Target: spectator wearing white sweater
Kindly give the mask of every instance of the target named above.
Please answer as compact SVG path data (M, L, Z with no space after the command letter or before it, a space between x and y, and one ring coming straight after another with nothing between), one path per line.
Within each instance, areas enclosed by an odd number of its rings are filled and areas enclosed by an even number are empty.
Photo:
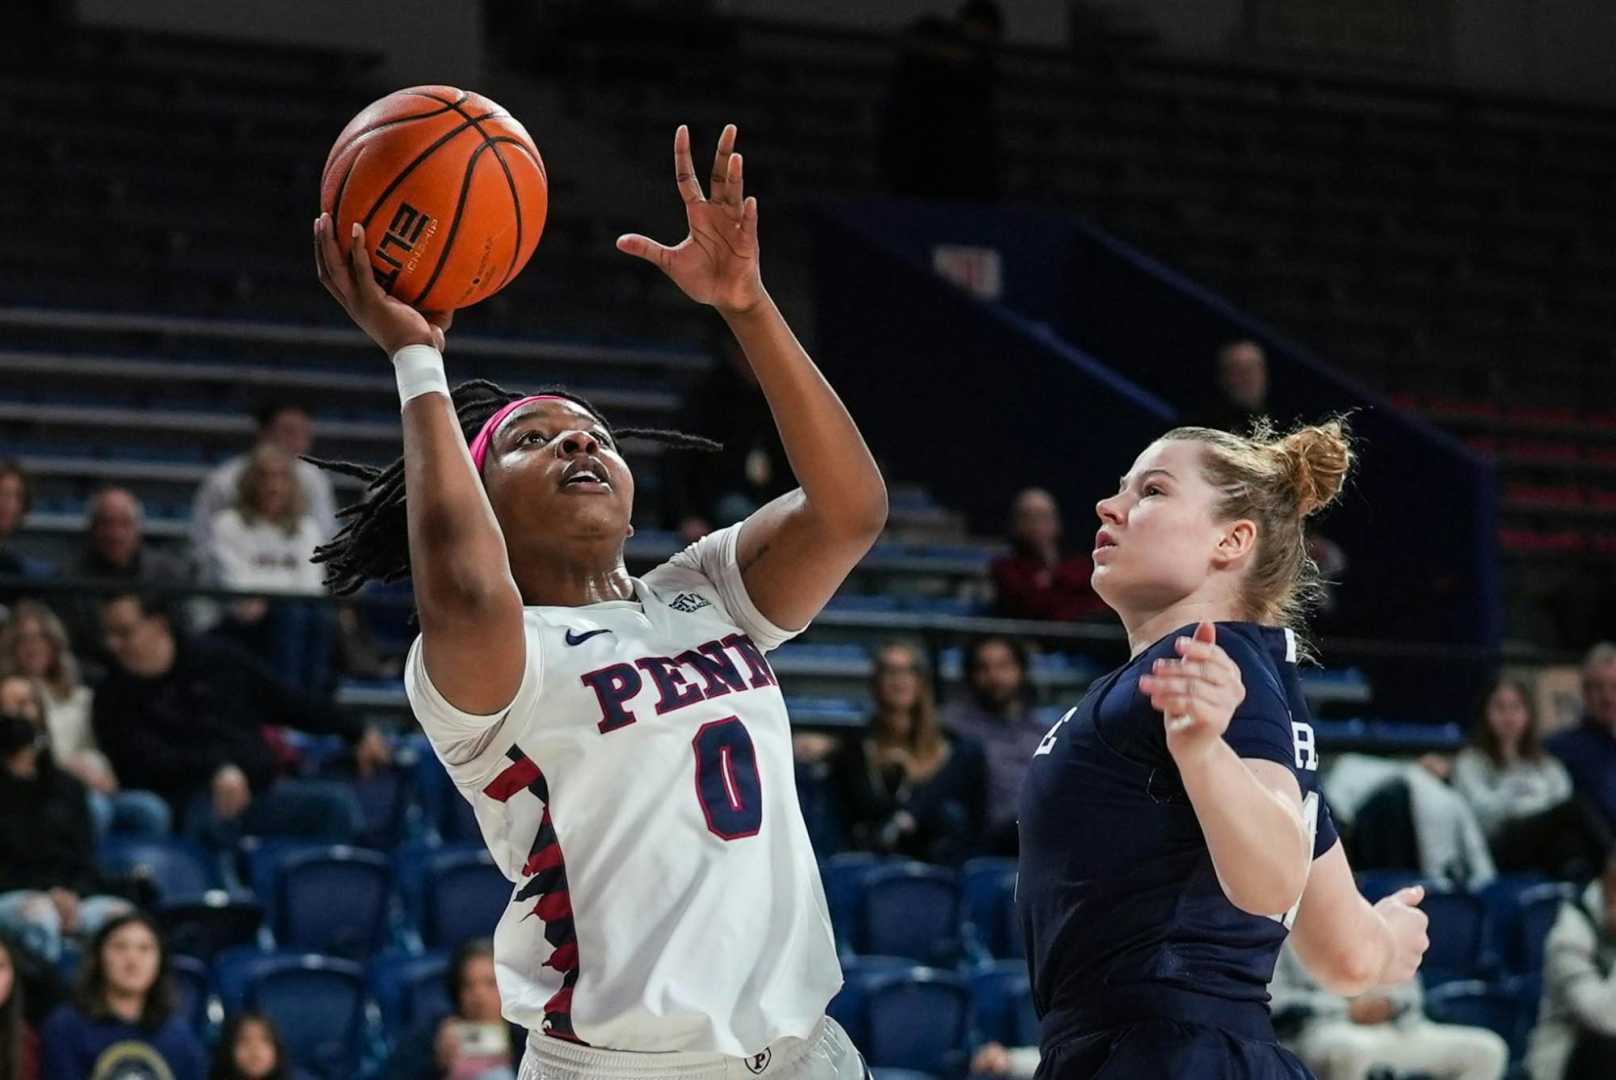
M321 542L331 537L337 530L335 498L329 475L300 457L310 452L313 440L313 428L309 412L301 405L285 401L272 401L261 405L255 412L257 435L254 449L231 458L212 471L198 489L193 505L190 539L193 553L200 559L213 548L212 530L218 515L236 503L240 476L257 448L267 445L277 447L292 459L292 468L307 511L316 521Z
M236 503L216 514L211 532L211 548L201 555L220 586L263 595L234 602L225 629L272 662L277 672L288 684L324 689L328 681L334 632L334 615L316 598L324 595L321 569L311 561L322 534L320 526L310 514L290 456L277 446L266 442L252 451L238 475Z
M1517 680L1500 676L1489 685L1469 745L1456 756L1452 777L1453 786L1470 805L1487 836L1500 872L1541 871L1552 876L1587 880L1602 866L1612 847L1607 828L1599 815L1574 795L1572 782L1562 763L1541 748L1538 722L1527 687Z
M161 835L169 831L172 815L163 800L149 791L123 791L113 767L98 747L90 720L94 693L80 678L79 667L62 620L49 608L37 601L21 600L13 607L11 617L0 629L0 678L19 676L38 685L51 757L58 769L77 778L88 791L92 821L99 836L111 831L142 835Z
M1397 1075L1418 1074L1442 1080L1500 1080L1508 1063L1508 1049L1503 1039L1485 1028L1433 1023L1423 1015L1423 999L1418 978L1393 989L1371 991L1354 998L1345 998L1320 988L1288 945L1280 953L1270 987L1273 1013L1284 1043L1322 1080L1365 1080L1376 1070L1388 1070Z
M1608 863L1602 878L1591 883L1578 901L1566 901L1546 941L1539 1022L1532 1036L1526 1060L1532 1080L1587 1080L1616 1076L1616 862Z

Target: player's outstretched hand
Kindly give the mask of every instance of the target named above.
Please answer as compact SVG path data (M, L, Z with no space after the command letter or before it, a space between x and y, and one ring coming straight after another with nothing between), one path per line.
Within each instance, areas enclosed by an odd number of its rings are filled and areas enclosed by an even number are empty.
M443 351L453 312L423 313L386 293L376 281L368 258L363 229L358 223L354 224L348 253L344 256L336 239L334 222L328 213L322 213L314 222L314 249L317 274L320 281L359 327L391 356L406 345L425 344Z
M675 180L686 210L689 233L677 246L668 247L637 233L620 236L615 244L619 250L657 265L689 298L717 309L724 314L745 314L765 297L759 267L756 198L744 196L743 156L733 151L739 130L731 123L721 133L710 179L709 195L704 195L693 168L688 127L680 125L676 131L674 147Z
M1216 629L1211 622L1199 623L1192 638L1180 638L1174 643L1179 659L1157 659L1150 674L1140 677L1139 686L1165 718L1168 749L1180 762L1208 751L1224 735L1236 709L1244 699L1245 691L1238 666L1215 641Z
M1384 898L1373 906L1387 927L1390 935L1391 948L1380 978L1380 985L1392 986L1408 982L1415 976L1429 946L1428 931L1428 916L1417 906L1424 898L1423 886L1409 886Z

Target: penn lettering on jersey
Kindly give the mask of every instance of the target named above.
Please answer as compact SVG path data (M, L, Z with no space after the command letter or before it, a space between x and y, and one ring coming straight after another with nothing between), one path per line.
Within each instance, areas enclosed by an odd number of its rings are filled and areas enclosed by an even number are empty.
M761 649L745 634L732 634L724 638L710 641L674 656L650 656L619 662L582 674L579 679L595 693L601 713L597 728L604 735L639 722L635 707L652 706L659 717L719 696L741 691L777 686L778 682Z

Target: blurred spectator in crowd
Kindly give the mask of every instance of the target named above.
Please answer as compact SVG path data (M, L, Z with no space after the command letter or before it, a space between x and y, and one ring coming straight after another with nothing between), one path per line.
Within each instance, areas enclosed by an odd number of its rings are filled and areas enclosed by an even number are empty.
M319 527L305 509L293 472L293 460L276 446L264 445L255 450L239 473L237 503L219 513L214 524L211 551L204 554L212 581L225 588L273 594L273 598L257 597L232 602L223 629L257 655L269 657L278 675L286 682L324 691L329 685L335 628L334 612L323 603L302 598L323 596L322 569L311 561L319 539Z
M695 409L692 428L724 444L721 455L702 455L699 463L693 455L673 455L679 460L669 465L682 471L676 489L682 493L678 529L689 542L713 530L739 521L796 485L778 433L777 427L750 364L732 334L723 333L714 345L722 360L700 382L690 397Z
M12 944L0 935L0 1080L39 1080L39 1050L37 1037L26 1019L22 979L14 957Z
M384 1074L392 1080L496 1080L513 1075L527 1042L520 1028L507 1024L502 1017L499 992L495 979L493 945L489 939L473 939L459 947L446 973L451 1013L427 1018L399 1043Z
M44 1075L54 1080L92 1080L158 1077L175 1080L205 1080L205 1055L202 1046L176 1007L176 994L170 979L169 958L154 921L142 913L130 913L106 924L85 953L75 1000L55 1011L42 1031Z
M78 779L88 790L97 837L110 831L149 836L167 834L172 820L166 804L152 792L122 790L115 771L96 743L91 720L93 691L83 683L63 623L50 609L35 601L18 602L9 621L0 630L0 677L17 675L35 682L42 690L46 730L52 759L58 768Z
M254 1012L241 1012L227 1019L215 1048L215 1053L208 1080L306 1080L306 1075L292 1064L278 1028L268 1016Z
M1555 734L1545 741L1545 747L1561 761L1570 775L1575 791L1598 811L1607 828L1616 829L1616 644L1601 641L1587 653L1582 668L1582 683L1584 718L1579 726Z
M89 514L89 534L85 546L70 568L71 576L96 579L109 579L131 584L156 584L183 583L191 577L184 559L145 544L144 531L144 506L133 493L123 488L110 487L101 490L91 500Z
M845 818L855 847L886 854L900 854L933 862L956 863L974 851L984 823L987 778L986 763L980 746L968 738L945 736L938 723L928 675L920 650L905 643L891 643L878 650L871 688L874 710L865 736L846 739L833 768Z
M337 531L335 495L329 474L300 458L310 452L313 440L312 420L307 409L293 402L269 402L256 409L257 434L254 448L225 462L208 475L197 492L193 506L190 539L192 552L199 558L213 549L212 533L218 514L237 503L240 473L258 448L272 445L293 460L293 471L304 506L316 523L318 541L329 539Z
M882 119L880 158L890 191L903 196L996 202L1002 191L996 47L1003 36L1003 15L994 0L967 0L953 21L930 15L915 20L904 32Z
M13 576L31 576L38 569L9 547L12 539L32 506L32 485L30 479L19 463L10 459L0 459L0 577ZM0 585L0 607L8 606L16 601L21 594L17 587Z
M1603 865L1611 850L1610 833L1595 811L1573 796L1571 780L1561 763L1541 749L1537 717L1527 686L1516 680L1501 676L1493 681L1485 696L1481 716L1472 729L1471 744L1458 754L1452 770L1453 787L1469 802L1489 840L1498 869L1503 873L1538 870L1557 878L1587 880Z
M1018 494L1013 502L1009 538L1013 552L992 562L989 572L995 589L995 614L1009 618L1068 621L1105 613L1105 606L1094 593L1090 581L1094 566L1086 556L1063 552L1061 544L1063 529L1057 502L1047 490L1029 487Z
M1197 421L1202 426L1238 433L1246 433L1258 418L1269 413L1269 375L1266 355L1260 344L1247 338L1225 343L1217 352L1216 393L1208 398Z
M1016 814L1023 774L1047 728L1033 707L1033 688L1029 680L1029 654L1025 645L1017 639L996 635L975 639L965 653L968 698L949 704L942 716L944 730L973 741L985 750L988 777L986 827L980 846L985 853L1014 855L1018 848Z
M359 809L349 785L277 779L278 755L270 734L284 727L342 734L355 741L357 767L363 776L389 760L386 741L325 702L284 685L256 659L231 642L208 636L177 636L161 598L127 595L109 598L102 608L103 629L117 668L95 695L93 722L99 744L124 782L162 794L189 832L215 844L230 844L236 832L309 835L334 842L349 842L359 826Z
M142 502L126 489L111 487L99 491L90 502L88 535L84 548L67 570L71 577L118 583L126 587L184 584L192 577L186 560L146 544L144 534L145 517ZM71 639L94 666L104 667L108 660L101 645L97 613L99 596L92 591L62 601L59 605L70 621Z
M98 894L99 876L94 862L95 842L85 789L76 779L56 768L47 750L41 695L32 681L13 676L0 681L0 925L37 954L53 961L61 954L63 936L92 933L108 919L130 909L127 900Z
M1508 1049L1503 1039L1486 1028L1433 1023L1424 1017L1419 979L1394 988L1373 990L1350 1000L1320 988L1289 946L1282 948L1269 989L1277 1028L1291 1033L1283 1041L1322 1080L1366 1080L1380 1070L1399 1076L1413 1074L1446 1080L1501 1080L1508 1062Z
M1586 1080L1616 1076L1616 861L1607 864L1600 878L1589 884L1580 898L1565 902L1547 939L1544 951L1541 1008L1526 1058L1532 1080Z

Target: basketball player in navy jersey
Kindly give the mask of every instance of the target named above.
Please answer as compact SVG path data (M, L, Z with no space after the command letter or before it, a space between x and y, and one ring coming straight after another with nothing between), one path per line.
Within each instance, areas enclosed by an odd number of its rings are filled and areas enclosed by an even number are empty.
M1304 548L1303 520L1339 494L1353 455L1344 426L1335 421L1280 437L1263 428L1248 438L1202 428L1175 428L1141 453L1115 495L1100 502L1092 584L1125 624L1133 659L1103 678L1049 731L1034 755L1021 798L1018 903L1042 1031L1039 1077L1060 1080L1157 1078L1277 1080L1311 1075L1274 1037L1265 992L1285 936L1322 984L1347 996L1412 979L1428 944L1419 888L1406 889L1372 906L1359 894L1318 786L1318 754L1297 673L1299 619L1320 582Z

